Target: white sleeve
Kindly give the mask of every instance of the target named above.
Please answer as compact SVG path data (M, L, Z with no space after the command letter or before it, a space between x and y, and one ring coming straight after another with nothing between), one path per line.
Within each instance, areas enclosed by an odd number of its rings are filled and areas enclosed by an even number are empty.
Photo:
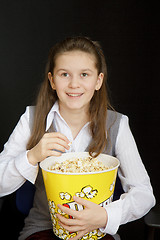
M149 178L141 159L133 136L129 127L128 121L128 117L123 115L120 123L119 130L116 142L116 156L120 161L120 166L118 172L119 177L121 181L123 189L124 189L125 193L121 195L120 199L112 203L105 207L108 215L108 222L105 228L99 230L114 235L117 231L120 225L128 222L133 221L145 215L155 204L155 200Z
M27 158L27 153L26 146L30 136L31 132L30 133L29 120L29 107L27 107L25 112L21 117L18 123L13 132L9 138L7 143L4 145L4 149L0 154L0 197L11 193L18 189L23 183L27 180L33 183L35 183L36 178L38 173L38 165L34 166L30 164Z

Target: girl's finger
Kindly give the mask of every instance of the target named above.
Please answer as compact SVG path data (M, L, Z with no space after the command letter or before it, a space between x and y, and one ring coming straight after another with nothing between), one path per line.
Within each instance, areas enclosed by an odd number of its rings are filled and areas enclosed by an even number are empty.
M72 226L66 225L61 222L58 223L65 229L70 232L74 232L83 231L84 229L84 227L80 226L75 226L77 225Z
M52 150L48 150L47 155L47 157L52 156L56 156L57 157L62 155L62 153L58 151Z
M75 225L79 225L79 221L76 219L70 219L69 217L69 219L62 216L63 215L58 214L55 216L57 216L61 223L63 223L63 224L72 226Z
M70 148L69 143L68 144L65 140L55 137L53 138L48 138L44 140L46 140L47 148L50 149L54 149L55 148L56 150L56 146L54 145L58 145L66 149L69 149Z
M95 207L96 204L88 200L86 200L80 197L74 196L73 195L73 200L77 203L82 205L86 207L87 208Z
M66 141L67 144L70 142L67 137L63 134L59 132L53 132L49 133L45 133L45 137L48 138L59 138L65 141Z
M63 212L69 215L70 215L75 218L78 218L78 216L80 212L72 209L70 209L60 204L57 204L57 207Z
M60 147L64 149L69 149L70 148L68 144L64 141L57 138L55 139L51 139L51 140L47 142L47 148L50 149L57 149L57 147Z
M57 143L48 143L47 148L49 150L55 150L56 151L57 150L63 152L65 152L65 147L61 145L60 145Z

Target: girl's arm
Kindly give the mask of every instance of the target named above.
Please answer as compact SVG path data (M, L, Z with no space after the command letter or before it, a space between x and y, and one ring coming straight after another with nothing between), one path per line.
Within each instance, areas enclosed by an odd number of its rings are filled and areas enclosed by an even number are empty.
M155 204L155 200L149 177L143 164L141 159L133 136L129 127L128 121L128 117L123 115L121 120L118 134L116 144L116 156L120 161L120 167L118 173L125 193L121 195L120 199L112 203L105 207L108 215L108 222L105 229L100 229L106 232L112 234L116 233L120 225L140 218L146 214Z
M45 159L46 157L51 156L60 156L65 149L69 149L69 140L62 134L58 132L45 133L39 143L30 150L28 152L26 149L27 144L31 134L31 126L32 124L31 119L34 119L30 115L30 110L28 106L24 114L23 114L5 146L3 151L0 155L0 197L11 193L18 189L23 183L27 180L34 184L38 173L38 163Z
M29 107L27 107L25 112L21 117L19 121L14 130L10 136L7 143L4 146L4 150L1 152L0 157L0 196L3 196L11 193L18 189L26 180L26 179L33 183L34 183L37 176L38 170L38 165L34 166L30 164L27 157L27 153L26 146L31 134L29 123Z

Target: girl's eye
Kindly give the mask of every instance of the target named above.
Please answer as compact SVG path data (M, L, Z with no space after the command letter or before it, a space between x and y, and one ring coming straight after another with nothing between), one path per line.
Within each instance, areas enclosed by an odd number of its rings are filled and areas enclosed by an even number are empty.
M64 77L68 77L70 75L67 73L62 73L63 78Z
M86 73L82 73L81 76L83 77L87 77L89 75Z

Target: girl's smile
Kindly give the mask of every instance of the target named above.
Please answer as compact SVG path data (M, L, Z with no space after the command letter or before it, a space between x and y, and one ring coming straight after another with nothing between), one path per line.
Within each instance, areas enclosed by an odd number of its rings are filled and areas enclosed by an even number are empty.
M82 96L84 94L82 93L66 93L69 97L74 98L78 98Z

